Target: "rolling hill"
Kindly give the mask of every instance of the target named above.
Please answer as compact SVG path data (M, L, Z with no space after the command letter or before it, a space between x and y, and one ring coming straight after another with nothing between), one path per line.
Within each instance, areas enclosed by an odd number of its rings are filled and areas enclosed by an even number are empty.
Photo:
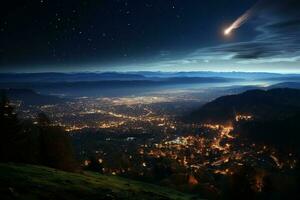
M266 90L250 90L240 94L224 96L216 99L213 101L206 104L199 109L193 112L189 117L190 120L197 122L226 122L234 120L236 114L244 114L253 115L257 119L280 119L292 116L300 112L300 90L295 89L281 88Z
M30 89L0 89L0 94L4 94L11 100L16 101L14 100L21 101L26 105L38 105L53 104L60 103L67 100L53 95L46 95L40 94Z
M288 151L290 150L300 154L300 139L299 135L300 127L300 90L284 88L276 88L278 89L262 90L250 90L240 94L224 96L204 105L199 109L195 111L189 116L189 120L196 122L223 123L234 122L234 132L239 135L255 142L272 145ZM236 114L249 115L253 116L252 120L247 120L239 122L235 122L235 118Z

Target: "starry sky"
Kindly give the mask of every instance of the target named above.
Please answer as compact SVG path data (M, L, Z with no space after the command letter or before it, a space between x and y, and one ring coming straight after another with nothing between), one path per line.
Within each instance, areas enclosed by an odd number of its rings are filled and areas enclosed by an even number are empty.
M131 0L25 0L19 1L11 0L2 3L0 10L0 72L38 72L61 71L65 72L82 71L259 71L289 73L300 73L300 0L294 0ZM235 30L228 36L223 35L224 30L248 10L251 14L250 18L239 28Z

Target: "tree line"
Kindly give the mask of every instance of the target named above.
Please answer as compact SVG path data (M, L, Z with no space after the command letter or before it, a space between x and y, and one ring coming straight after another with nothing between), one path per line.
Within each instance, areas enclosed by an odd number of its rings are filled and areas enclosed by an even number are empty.
M5 162L24 163L48 166L51 167L68 171L75 171L77 168L77 164L75 160L71 141L66 132L61 127L52 125L49 119L45 114L41 113L37 116L36 123L30 120L23 120L19 119L14 107L10 103L5 94L1 94L0 107L0 133L1 137L0 142L0 162Z

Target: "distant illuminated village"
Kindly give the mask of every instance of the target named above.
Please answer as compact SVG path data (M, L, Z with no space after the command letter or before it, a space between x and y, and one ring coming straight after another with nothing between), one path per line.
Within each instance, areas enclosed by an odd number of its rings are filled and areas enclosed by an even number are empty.
M147 130L141 130L148 127L155 127L159 129L163 129L167 128L171 129L175 129L174 121L172 123L172 114L167 114L164 112L169 112L164 104L159 103L171 103L173 99L169 99L162 97L139 97L135 98L103 98L99 99L89 98L81 98L61 104L52 105L32 106L24 108L18 105L20 113L23 118L30 118L34 119L38 113L43 112L51 119L54 125L59 125L65 128L67 132L78 131L84 129L118 129L124 132L128 129L134 129L138 130L142 133Z
M281 154L275 148L260 144L254 144L241 137L234 129L235 124L245 121L253 120L256 116L237 114L234 120L227 124L189 124L177 119L176 113L180 113L187 108L172 104L172 99L156 97L138 97L136 98L104 98L100 99L82 98L61 104L53 105L34 106L25 108L19 107L20 116L34 119L37 113L42 112L46 113L55 125L61 126L77 140L82 140L85 134L99 133L100 140L96 135L95 141L102 141L99 143L91 145L94 141L79 146L77 150L83 166L88 167L91 163L91 154L97 158L97 163L101 168L102 173L117 175L132 176L133 171L137 177L148 177L155 168L159 160L166 159L182 170L191 175L189 180L192 184L198 182L203 171L212 174L223 176L232 175L237 168L244 165L275 170L291 170L295 168L297 161L292 153ZM257 191L260 187L259 183L264 175L257 177ZM122 158L116 162L115 157ZM112 149L116 144L118 148Z

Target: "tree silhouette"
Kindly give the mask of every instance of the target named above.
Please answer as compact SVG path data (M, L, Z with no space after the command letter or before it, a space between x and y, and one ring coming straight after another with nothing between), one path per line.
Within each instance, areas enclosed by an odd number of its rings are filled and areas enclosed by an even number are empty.
M1 94L0 107L0 127L1 131L0 150L0 161L8 161L12 159L16 160L20 159L17 157L19 157L17 153L18 148L20 148L24 135L21 130L21 125L18 119L17 120L17 115L14 111L14 107L10 105L9 101L4 93Z
M5 94L1 94L0 103L0 162L18 162L34 164L39 164L70 171L74 171L76 168L76 163L74 157L72 145L70 139L65 131L60 126L51 126L51 122L47 116L43 113L40 113L37 118L39 125L35 125L31 122L19 120L13 106L9 102Z
M51 122L47 115L44 113L39 113L37 117L38 124L41 126L46 126L50 125Z

